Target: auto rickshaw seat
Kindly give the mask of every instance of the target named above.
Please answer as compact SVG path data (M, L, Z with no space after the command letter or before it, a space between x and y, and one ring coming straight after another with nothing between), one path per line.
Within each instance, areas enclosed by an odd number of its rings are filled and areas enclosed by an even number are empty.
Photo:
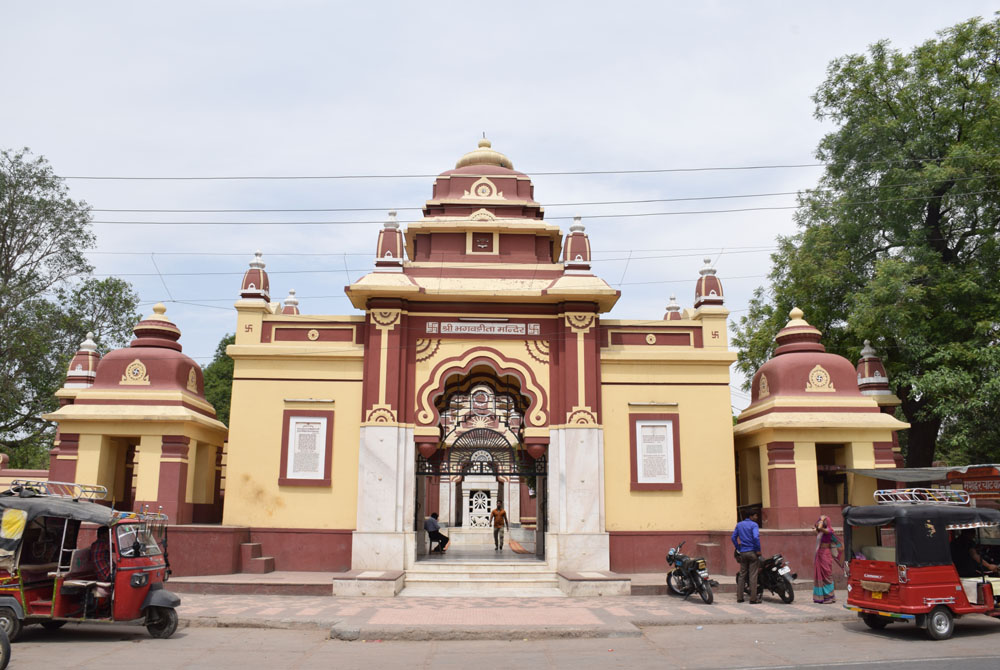
M869 560L892 562L896 561L895 547L888 547L871 545L861 546L861 553Z

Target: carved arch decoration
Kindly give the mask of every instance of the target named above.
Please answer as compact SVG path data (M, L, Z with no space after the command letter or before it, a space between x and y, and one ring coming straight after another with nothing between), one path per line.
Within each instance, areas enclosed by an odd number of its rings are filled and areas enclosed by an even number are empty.
M530 399L531 403L525 417L529 426L537 427L546 426L548 419L547 394L529 366L517 360L508 358L496 349L483 346L471 349L458 356L442 359L430 372L427 379L419 388L416 395L417 405L416 419L418 424L424 426L437 425L440 419L439 412L434 401L444 393L448 378L457 375L468 375L474 367L481 365L489 367L499 376L511 375L519 381L521 392Z

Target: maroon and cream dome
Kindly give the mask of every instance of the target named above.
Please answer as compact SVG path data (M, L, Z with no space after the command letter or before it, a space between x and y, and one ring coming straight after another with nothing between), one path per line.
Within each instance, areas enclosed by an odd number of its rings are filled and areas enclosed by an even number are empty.
M101 358L97 351L97 346L93 339L94 333L88 332L85 339L71 361L68 370L64 387L69 388L85 388L93 385L96 377L96 370Z
M297 298L295 289L290 289L288 295L284 301L281 313L288 315L296 315L300 314L299 307L298 308L299 302Z
M663 320L680 320L683 318L680 312L681 308L679 304L676 301L676 296L672 294L670 297L670 301L666 307L666 311Z
M789 314L791 319L775 338L778 346L771 359L764 363L757 372L752 381L751 398L754 403L776 396L808 396L815 393L838 397L847 396L860 397L854 366L844 357L826 352L821 340L822 333L803 319L803 312L795 307Z
M249 268L245 273L242 281L240 294L243 299L262 299L268 302L270 301L269 288L269 280L262 257L262 252L259 250L255 252L255 257L250 261Z
M700 278L696 281L694 308L698 308L704 305L722 305L724 302L724 296L721 282L716 275L716 270L711 263L711 259L706 257L704 260L705 265L699 270Z
M455 169L442 172L434 182L432 197L425 205L423 212L424 217L467 217L482 209L499 218L543 219L543 209L533 198L533 186L528 175L514 170L512 162L503 154L492 149L491 142L485 138L480 140L478 148L464 155L457 161Z
M138 323L134 329L136 337L127 348L111 351L102 358L97 367L93 388L122 390L128 388L139 390L182 390L204 399L204 387L202 371L199 365L183 353L179 342L180 330L165 315L166 307L159 302L153 308L153 313Z

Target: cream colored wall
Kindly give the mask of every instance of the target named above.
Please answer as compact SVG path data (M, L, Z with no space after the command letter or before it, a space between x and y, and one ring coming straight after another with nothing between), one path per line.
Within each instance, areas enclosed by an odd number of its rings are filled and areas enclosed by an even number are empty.
M272 381L237 381L233 385L232 406L226 468L226 490L223 524L258 527L353 529L356 523L357 486L362 387L360 382ZM286 409L332 410L334 414L331 474L331 486L278 486L284 413ZM268 361L237 361L236 378L261 374L288 376L301 368L300 362L279 358ZM312 360L308 367L312 377L348 378L361 376L361 363L359 359L349 363ZM287 403L286 400L309 399L334 400L334 403Z
M732 527L736 521L735 459L733 445L729 391L728 386L606 386L601 387L605 453L606 528L610 531L629 530L713 530ZM680 451L682 491L631 491L630 413L678 413L680 428ZM645 379L661 378L658 367L642 367ZM691 369L694 375L718 378L721 371ZM677 403L676 407L633 406L630 411L629 403ZM723 371L728 382L728 367Z
M797 499L799 507L814 507L819 506L819 497L817 463L815 443L811 442L794 442L794 452L796 475Z

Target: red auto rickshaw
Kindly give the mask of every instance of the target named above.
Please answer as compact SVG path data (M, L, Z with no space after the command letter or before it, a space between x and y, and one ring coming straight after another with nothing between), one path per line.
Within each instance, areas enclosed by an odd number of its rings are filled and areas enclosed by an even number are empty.
M13 642L24 625L37 623L53 631L68 622L130 622L141 620L152 637L169 638L177 628L180 597L162 588L170 573L166 552L166 516L158 513L120 512L95 502L107 496L104 487L69 483L16 480L0 496L0 627ZM99 578L91 551L107 551L111 574L106 581ZM95 543L79 541L83 522L97 525L99 530Z
M848 577L847 609L855 611L869 628L882 629L892 622L912 621L934 640L948 639L953 634L955 618L976 613L1000 618L997 599L1000 594L1000 579L983 575L972 578L960 578L953 560L950 543L958 532L968 529L990 529L1000 526L1000 510L970 507L966 492L947 489L901 489L876 492L877 505L845 508L843 514Z

